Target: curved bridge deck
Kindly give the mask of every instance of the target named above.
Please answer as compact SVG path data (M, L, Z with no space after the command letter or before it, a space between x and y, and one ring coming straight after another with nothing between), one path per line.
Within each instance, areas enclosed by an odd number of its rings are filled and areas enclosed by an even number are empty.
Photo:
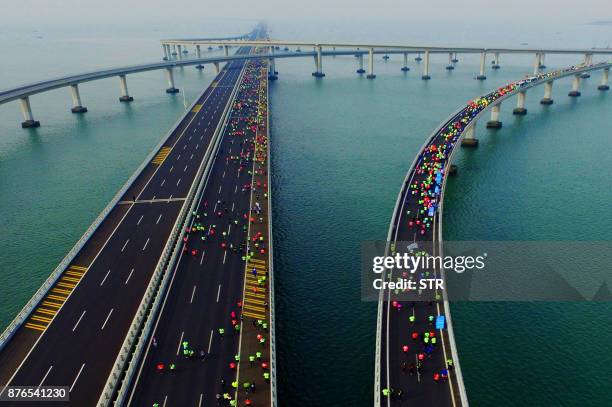
M439 301L402 301L391 289L380 293L375 386L375 406L399 406L407 400L421 406L467 406L468 402L455 345L448 301L445 292L437 292ZM429 254L441 255L443 194L450 163L457 146L466 131L487 110L503 100L527 89L559 78L581 74L592 70L609 69L612 63L575 66L526 78L509 84L474 100L454 113L435 130L422 147L413 162L406 177L396 203L388 237L392 254L398 249L397 245L415 243L422 248L429 244ZM427 348L422 339L426 331L437 337L437 343L430 348L429 356L423 351ZM433 321L439 316L445 316L447 328L436 331ZM402 275L392 269L386 281L393 281ZM444 277L444 270L436 270L433 277ZM419 362L418 353L425 353L424 362ZM448 371L448 380L440 375ZM409 350L405 353L403 345L409 345ZM434 380L434 374L440 374L438 381ZM453 360L450 367L448 360Z

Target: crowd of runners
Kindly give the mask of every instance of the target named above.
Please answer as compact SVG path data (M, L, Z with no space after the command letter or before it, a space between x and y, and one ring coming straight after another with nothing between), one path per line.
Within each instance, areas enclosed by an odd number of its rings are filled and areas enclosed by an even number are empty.
M237 187L239 192L250 196L250 211L239 214L224 201L209 202L204 201L200 210L193 213L194 223L187 229L183 242L183 252L199 259L202 250L220 249L230 255L239 257L244 267L240 272L245 280L243 297L238 300L229 312L225 323L217 328L215 335L221 340L229 336L236 344L235 353L221 370L224 374L219 378L215 398L219 406L247 406L266 405L261 402L256 405L256 400L270 400L271 361L270 356L270 326L267 318L269 306L267 292L269 284L268 270L260 266L268 256L267 211L268 190L267 155L267 62L262 60L247 61L235 101L232 107L225 134L236 153L226 157L226 163L240 174L248 174L251 181ZM209 356L204 349L194 348L187 337L180 343L180 353L184 359L207 360ZM220 218L226 218L232 228L239 228L243 233L244 239L242 243L236 244L229 241L227 231L217 227ZM161 374L172 374L178 362L159 362L155 367ZM254 300L263 311L254 318L249 306ZM152 407L159 407L161 403L155 402ZM258 299L247 298L248 294ZM154 337L153 346L157 345Z
M449 167L448 158L468 125L473 121L480 112L509 93L517 91L533 82L551 80L560 75L575 71L585 66L581 65L527 77L508 84L471 101L437 131L419 154L407 182L407 192L403 194L402 210L396 222L400 232L397 240L410 240L428 242L435 240L433 224L436 212L439 207L444 180ZM435 301L428 301L416 311L416 302L391 300L388 318L401 314L402 331L388 333L401 342L389 351L397 363L390 363L397 371L392 371L386 383L382 383L381 389L383 398L403 399L407 392L414 394L414 389L406 385L403 376L418 376L418 381L429 380L435 383L441 383L448 380L455 367L453 359L444 355L433 358L435 352L441 352L440 347L443 331L436 329L435 324L438 316L433 306L442 296L436 293ZM421 272L414 275L406 274L395 276L398 280L402 278L416 279L430 277L430 272ZM395 291L395 298L399 297L400 291ZM401 239L401 235L410 238ZM402 308L408 312L402 313Z

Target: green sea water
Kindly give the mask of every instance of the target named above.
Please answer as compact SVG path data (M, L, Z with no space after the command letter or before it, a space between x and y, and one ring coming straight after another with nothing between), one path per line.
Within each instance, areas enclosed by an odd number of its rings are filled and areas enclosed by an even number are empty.
M395 55L385 63L377 56L375 81L356 76L357 62L353 57L324 58L325 79L316 80L309 75L315 69L311 58L278 61L279 80L271 85L272 153L279 394L280 406L369 406L372 400L376 304L360 302L359 242L385 238L393 206L406 170L424 139L450 113L471 98L532 71L530 58L502 56L502 70L487 72L487 81L476 81L477 57L463 57L453 72L444 71L446 56L433 57L430 82L420 80L420 65L410 59L410 73L401 73L402 59ZM89 110L83 117L69 114L69 94L65 88L32 98L34 113L43 126L35 131L19 129L20 115L15 103L0 107L0 325L5 326L13 317L182 112L184 108L213 77L210 68L199 74L192 66L175 72L181 95L167 96L161 71L127 77L134 104L119 104L116 78L81 85L82 100ZM444 235L447 240L611 240L612 106L609 95L595 90L599 74L583 82L583 96L577 100L568 98L569 80L555 82L553 107L540 107L541 87L527 94L528 116L513 117L510 102L502 107L503 128L495 132L478 126L479 149L461 152L455 157L460 174L449 181L445 200ZM609 303L461 303L452 306L455 333L470 403L476 406L554 405L601 406L609 404L612 329ZM149 27L113 34L103 31L82 37L82 28L41 29L43 39L3 29L0 40L10 45L12 58L1 62L0 88L63 73L153 60L161 56L157 38L176 35L236 34L252 22L233 22L201 29L195 25L174 29ZM428 36L424 30L399 24L361 24L358 35L350 24L269 23L273 36L298 39L319 38L465 44L486 43L515 46L518 41L537 41L550 46L595 46L610 35L609 28L574 27L545 36L533 28L516 36L507 30L461 29L459 33L444 30ZM577 57L547 57L549 70L579 61Z

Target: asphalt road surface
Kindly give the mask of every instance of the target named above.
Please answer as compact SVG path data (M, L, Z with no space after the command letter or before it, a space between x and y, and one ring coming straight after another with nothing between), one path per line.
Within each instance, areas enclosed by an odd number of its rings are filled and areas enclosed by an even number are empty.
M217 406L216 394L227 393L234 394L231 384L237 372L228 366L238 352L239 334L230 321L240 319L240 309L237 304L243 300L245 264L243 258L248 229L251 193L254 132L247 119L256 117L256 104L249 100L252 93L252 79L246 73L214 161L213 167L196 210L197 216L194 226L201 229L190 234L181 258L175 270L158 320L144 356L136 379L130 391L129 406L151 406L155 403L170 406ZM188 357L183 354L185 340L188 349L194 351L194 357ZM172 371L168 370L171 363L177 367ZM226 331L222 336L219 332L220 327ZM161 372L158 368L159 364L165 365ZM227 383L222 387L221 378Z
M81 406L95 405L102 392L129 327L185 200L208 149L212 149L211 140L245 62L235 61L227 65L200 98L195 108L189 112L155 157L146 167L123 198L77 256L73 263L28 320L0 353L0 379L11 386L70 386L70 405ZM241 49L242 54L249 49Z

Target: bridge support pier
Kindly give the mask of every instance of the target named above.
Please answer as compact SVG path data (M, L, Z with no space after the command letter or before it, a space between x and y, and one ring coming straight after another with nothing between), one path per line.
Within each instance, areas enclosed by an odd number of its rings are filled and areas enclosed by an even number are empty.
M119 76L120 82L121 95L119 99L121 103L122 102L130 102L134 100L129 94L127 84L126 77L125 75L121 75Z
M573 97L578 97L582 94L579 90L582 75L575 75L572 84L572 88L571 90L568 94L568 96Z
M486 53L487 52L481 52L480 59L480 68L479 73L476 78L478 80L484 80L487 78L485 74Z
M553 104L552 94L553 82L554 81L549 81L544 84L544 95L543 99L539 102L543 105L549 105Z
M478 147L478 139L475 138L475 131L477 122L474 120L464 129L464 133L461 142L461 147L467 147L474 148Z
M70 90L72 98L72 105L71 112L74 113L83 113L87 112L87 108L83 106L81 101L80 94L78 87L78 84L73 84L75 85L70 85Z
M376 78L376 75L374 73L374 50L375 49L371 48L369 50L369 62L368 67L369 65L368 75L365 77L368 79L372 79Z
M536 53L535 56L534 65L533 76L538 75L540 67L540 57L541 59L540 53Z
M359 63L359 67L355 73L362 74L366 72L364 68L363 54L359 54L358 59Z
M490 121L487 122L486 126L487 128L498 129L502 127L502 123L499 119L499 118L501 103L496 103L498 104L493 105L491 109L491 117Z
M229 47L226 45L223 46L224 52L224 54L226 57L229 56Z
M312 73L312 76L319 78L321 78L325 76L325 75L322 70L322 47L317 45L315 48L316 53L315 58L315 72Z
M546 69L545 60L545 58L546 54L542 53L540 54L539 69L542 70Z
M585 65L591 65L593 62L593 54L585 54L584 66ZM584 72L579 76L584 79L590 78L590 74L588 72Z
M417 57L415 57L415 61L418 62L422 61L421 53L417 53Z
M429 72L430 53L428 49L425 52L425 57L424 61L423 68L422 80L427 80L431 79Z
M408 53L404 53L403 56L404 60L404 64L402 68L401 67L401 71L405 72L409 71L408 62Z
M447 70L454 70L455 68L452 61L453 61L453 54L451 51L449 54L449 61L447 66L446 67Z
M526 115L527 111L525 107L526 92L524 91L518 93L517 106L513 111L514 116L515 115Z
M201 47L200 45L196 45L196 56L199 60L200 59L202 58L201 51ZM194 67L199 70L205 69L203 64L199 64Z
M177 54L177 49L176 45L172 45L172 51L171 55L174 56L178 55Z
M162 59L164 60L168 60L169 58L169 51L166 44L162 44L163 53L164 55Z
M609 84L608 86L610 68L605 68L602 73L602 79L600 84L597 89L602 91L606 91L610 89Z
M25 97L20 99L20 106L22 113L24 117L24 121L21 124L22 128L35 128L40 126L40 122L34 119L31 108L29 97Z
M493 63L491 68L495 70L500 69L499 60L500 53L499 52L495 52L497 53L494 53L494 58Z
M181 60L183 59L182 47L180 44L177 46L178 50L178 59Z
M166 68L166 75L169 87L166 89L166 93L170 94L174 94L179 92L179 89L176 88L175 85L173 73L173 69L171 68Z
M278 73L275 68L275 58L270 58L269 61L268 79L272 81L279 79L277 75ZM270 52L273 56L274 54L274 47L270 47Z
M215 73L218 74L220 73L220 66L219 62L214 62L213 64L215 68Z
M458 63L459 61L457 57L457 53L456 52L452 53L454 54L453 57L452 62L454 63Z

